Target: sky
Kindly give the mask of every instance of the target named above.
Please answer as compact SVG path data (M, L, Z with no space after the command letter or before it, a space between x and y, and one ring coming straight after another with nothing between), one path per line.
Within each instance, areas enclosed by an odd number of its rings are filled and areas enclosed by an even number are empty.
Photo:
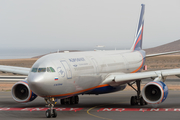
M140 13L141 3L145 4L145 17L143 41L143 48L150 48L180 39L180 0L0 0L0 52L4 50L8 51L21 50L29 50L35 52L39 50L47 50L51 51L59 49L60 50L93 50L98 45L104 45L106 49L129 49L133 43L136 29Z

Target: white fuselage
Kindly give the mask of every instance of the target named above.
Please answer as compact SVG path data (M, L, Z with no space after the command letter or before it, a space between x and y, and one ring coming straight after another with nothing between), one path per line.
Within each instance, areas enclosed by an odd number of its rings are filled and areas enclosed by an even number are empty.
M109 85L102 84L103 82L110 74L115 73L121 74L137 72L141 70L143 66L144 62L145 55L144 51L136 51L124 50L122 51L119 50L115 51L100 51L84 52L56 53L45 56L36 61L32 68L43 68L52 67L56 72L49 72L45 71L41 72L30 72L28 76L28 84L33 92L40 96L45 97L64 97L71 96L77 94L87 93L96 88L104 87ZM109 86L118 87L123 87L116 90L121 90L125 88L125 84L114 84Z

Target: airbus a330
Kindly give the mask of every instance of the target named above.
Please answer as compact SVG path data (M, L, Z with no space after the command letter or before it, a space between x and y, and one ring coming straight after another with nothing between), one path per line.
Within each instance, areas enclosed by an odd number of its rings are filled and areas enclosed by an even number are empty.
M174 69L154 71L140 72L143 70L146 58L161 55L169 54L178 52L180 51L176 51L165 53L146 55L146 52L142 48L143 35L144 21L144 14L145 6L146 5L142 4L141 12L137 29L134 42L130 50L91 51L83 52L75 52L55 53L43 56L37 60L31 68L16 67L0 65L0 71L6 72L10 72L29 76L25 80L15 83L12 89L12 96L14 100L20 103L30 102L34 100L37 96L44 98L49 108L46 112L46 117L48 118L57 116L57 111L53 108L56 100L60 99L61 104L79 104L79 99L78 95L85 94L102 94L115 92L124 90L128 84L133 88L132 84L136 83L137 87L136 91L137 95L131 97L131 105L135 105L158 104L162 103L168 96L168 89L165 83L165 77L171 75L180 75L180 69ZM147 78L155 78L151 82L147 83L142 90L142 92L140 88L141 84L141 80Z

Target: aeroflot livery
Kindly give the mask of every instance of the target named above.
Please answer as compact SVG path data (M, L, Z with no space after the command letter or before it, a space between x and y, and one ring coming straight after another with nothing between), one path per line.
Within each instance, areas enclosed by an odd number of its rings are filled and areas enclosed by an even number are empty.
M139 22L134 42L130 50L123 50L101 51L82 52L56 53L47 55L37 60L31 68L27 68L7 66L0 66L0 71L6 72L10 72L29 76L23 81L17 82L12 88L12 96L14 100L21 103L33 101L37 96L43 97L50 108L46 112L46 118L57 116L56 110L53 108L56 100L60 98L61 104L78 104L79 100L78 95L83 94L102 94L114 92L124 90L127 85L133 87L132 84L136 82L137 88L137 95L131 97L131 105L135 105L158 104L163 102L167 98L168 92L168 88L164 82L166 76L173 75L180 75L180 69L174 69L154 71L144 72L139 72L143 69L146 58L161 55L179 52L180 51L176 51L165 53L146 55L145 51L142 50L143 29L144 25L144 14L145 6L143 3L142 5ZM142 92L140 88L141 80L146 78L155 78L152 82L147 83L144 87Z

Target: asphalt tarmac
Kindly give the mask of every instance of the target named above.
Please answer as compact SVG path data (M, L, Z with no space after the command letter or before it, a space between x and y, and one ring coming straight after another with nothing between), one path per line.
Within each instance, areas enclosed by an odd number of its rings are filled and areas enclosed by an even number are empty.
M57 120L55 119L61 120L59 119L66 120L101 120L101 119L108 120L120 120L118 119L124 120L126 119L131 120L129 119L138 120L145 120L143 119L150 120L154 119L163 120L170 120L168 119L179 120L180 118L180 91L170 90L169 93L168 97L165 102L155 107L157 107L158 108L153 109L154 106L149 105L143 106L131 106L129 101L131 96L135 95L135 91L128 91L122 91L114 93L101 95L79 95L80 101L81 102L77 105L61 105L59 101L58 102L55 106L55 107L66 111L57 111L58 116L56 117L58 118L46 118L45 115L45 111L41 111L41 109L45 107L45 103L43 99L39 97L33 101L29 103L18 103L13 100L11 96L11 92L9 91L4 92L0 92L0 120L39 120L50 119ZM21 109L31 109L30 111L26 111ZM133 109L130 111L127 110L131 108L136 108L138 109ZM9 109L16 108L16 111L14 111ZM173 111L168 111L171 107ZM150 108L150 110L146 111L147 108ZM166 111L160 111L158 110L163 110L168 110ZM6 111L6 109L8 109L11 111ZM117 111L112 111L112 110L116 110ZM133 110L138 110L136 111Z

